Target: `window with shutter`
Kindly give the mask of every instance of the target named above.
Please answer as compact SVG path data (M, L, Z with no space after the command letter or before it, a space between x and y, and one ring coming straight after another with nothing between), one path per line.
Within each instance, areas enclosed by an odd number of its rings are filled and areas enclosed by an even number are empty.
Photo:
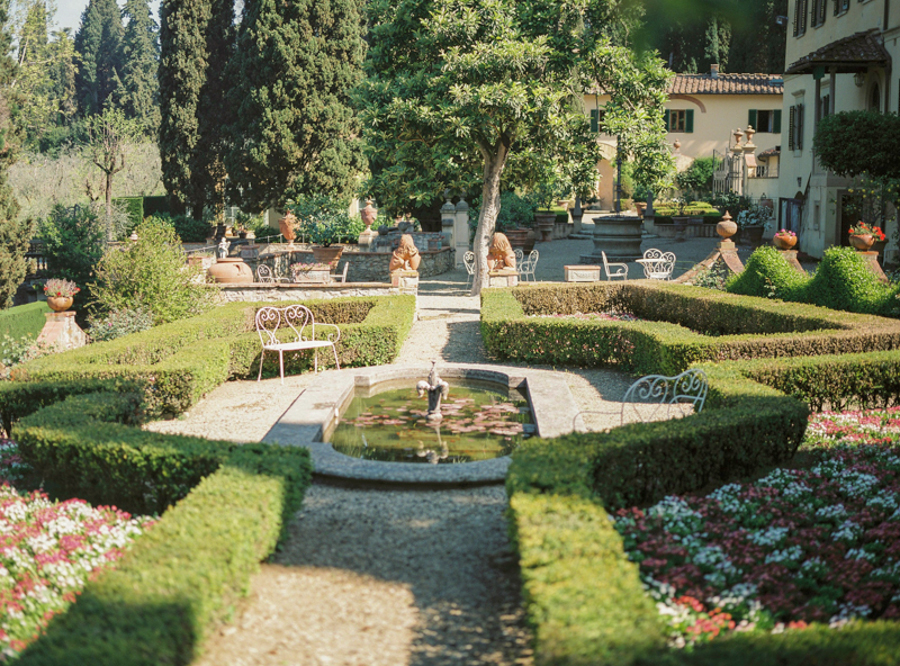
M773 112L772 131L774 133L781 133L781 124L782 110L778 109Z
M816 25L820 25L824 24L826 17L826 0L816 0L817 5L816 10L817 8L816 14L817 18Z
M796 110L796 105L789 106L789 119L788 142L789 149L793 151L796 147L795 142Z
M670 112L667 108L664 112L664 124L666 132L670 132Z
M804 118L804 104L798 104L797 107L796 117L797 121L797 128L795 134L795 139L796 149L802 150L803 146Z
M808 0L801 0L800 30L801 35L805 34L807 24L808 4Z
M594 109L590 111L590 131L596 134L599 130L599 110Z
M759 131L762 129L758 126L757 115L757 110L751 108L748 113L748 126L751 126Z
M803 0L796 0L794 8L793 27L793 36L797 37L800 33L800 15L801 5Z
M685 133L694 133L694 110L688 109L686 110Z

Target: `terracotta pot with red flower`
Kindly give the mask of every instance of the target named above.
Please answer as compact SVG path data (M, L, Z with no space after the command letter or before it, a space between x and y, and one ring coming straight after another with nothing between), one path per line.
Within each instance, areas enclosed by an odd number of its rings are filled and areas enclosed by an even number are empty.
M883 241L886 237L881 228L877 226L871 225L861 221L849 228L849 241L850 245L859 251L868 251L876 241Z
M76 284L69 280L55 278L47 280L43 288L47 299L48 306L56 312L61 312L66 310L72 305L74 295L80 291Z

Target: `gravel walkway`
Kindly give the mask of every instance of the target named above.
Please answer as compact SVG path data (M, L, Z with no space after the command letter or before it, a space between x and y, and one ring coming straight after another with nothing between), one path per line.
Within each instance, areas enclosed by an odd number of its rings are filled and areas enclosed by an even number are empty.
M286 543L252 580L250 595L235 611L232 621L218 628L203 647L206 652L194 662L197 666L240 665L416 666L531 664L530 635L523 617L517 561L508 541L505 521L506 495L502 486L440 491L372 490L314 484L292 526ZM243 442L259 441L311 381L312 375L286 378L283 388L278 379L226 383L177 420L148 424L151 430ZM420 283L418 318L396 362L426 366L433 357L449 362L488 363L479 331L479 298L467 296L465 271L457 270ZM619 400L632 380L623 374L604 370L565 370L569 385L581 409L604 409L603 402ZM539 244L538 280L562 280L563 266L592 249L591 241L570 240ZM714 242L703 238L704 243L686 242L678 248L705 257Z

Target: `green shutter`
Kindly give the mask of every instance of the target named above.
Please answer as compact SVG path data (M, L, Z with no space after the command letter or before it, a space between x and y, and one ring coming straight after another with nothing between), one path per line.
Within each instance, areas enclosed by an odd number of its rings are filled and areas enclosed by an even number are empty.
M664 112L664 123L666 132L669 132L669 119L670 113L668 109L667 108Z
M599 131L599 111L596 109L590 111L590 128L591 132L596 133Z
M774 110L773 124L772 133L781 133L781 122L782 112L779 108L778 110Z
M691 109L686 110L686 114L685 133L693 133L694 129L694 111Z
M748 115L748 125L753 127L754 129L759 130L759 128L757 125L757 119L758 115L756 109L750 109Z

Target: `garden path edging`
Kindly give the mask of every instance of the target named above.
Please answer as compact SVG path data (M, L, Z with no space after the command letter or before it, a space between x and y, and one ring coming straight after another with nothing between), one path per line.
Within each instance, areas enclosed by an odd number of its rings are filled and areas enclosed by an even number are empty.
M371 461L353 458L336 452L328 442L324 442L335 422L351 399L357 386L364 387L395 380L422 379L427 377L431 366L380 366L323 372L312 385L304 390L261 441L288 446L304 446L310 450L316 476L340 480L409 485L478 485L503 483L510 463L509 456L462 464L436 465ZM575 401L562 373L510 366L442 363L437 367L442 378L501 383L513 388L527 388L538 437L555 437L571 432L574 418L578 411Z

